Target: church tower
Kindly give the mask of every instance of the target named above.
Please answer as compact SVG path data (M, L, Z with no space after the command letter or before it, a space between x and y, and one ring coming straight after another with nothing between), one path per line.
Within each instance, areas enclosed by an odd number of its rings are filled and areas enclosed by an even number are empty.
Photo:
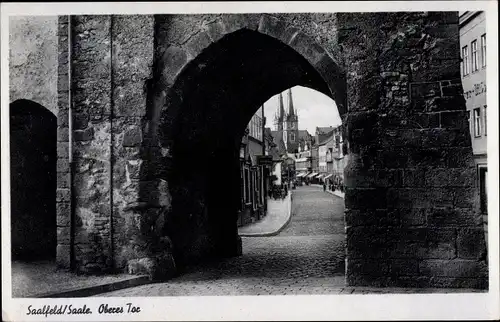
M290 88L288 91L288 113L286 117L286 121L285 128L287 140L287 153L298 153L299 141L298 118L294 108L292 92Z
M284 107L282 94L280 92L279 97L279 103L278 112L275 116L274 124L277 131L282 131L284 130L285 112Z

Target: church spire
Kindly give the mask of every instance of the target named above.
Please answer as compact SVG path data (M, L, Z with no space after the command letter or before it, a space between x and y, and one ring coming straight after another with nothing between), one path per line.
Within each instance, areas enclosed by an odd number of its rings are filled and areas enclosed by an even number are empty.
M275 122L277 129L277 130L282 131L283 129L283 123L285 119L285 112L284 107L282 94L280 92L279 97L279 104L278 111L275 117Z
M285 113L282 94L281 92L279 95L279 117L282 122L284 119Z
M288 91L288 99L289 107L288 116L291 117L295 116L294 106L293 103L291 87Z

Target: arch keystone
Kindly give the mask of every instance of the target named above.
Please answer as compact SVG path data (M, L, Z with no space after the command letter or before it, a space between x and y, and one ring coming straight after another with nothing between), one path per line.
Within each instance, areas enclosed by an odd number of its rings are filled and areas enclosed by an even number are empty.
M260 16L257 14L227 14L222 16L222 20L226 35L240 29L246 28L252 30L257 30L260 20Z

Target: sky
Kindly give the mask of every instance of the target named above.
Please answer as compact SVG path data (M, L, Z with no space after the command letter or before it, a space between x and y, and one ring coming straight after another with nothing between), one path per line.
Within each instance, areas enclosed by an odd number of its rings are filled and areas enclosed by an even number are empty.
M299 124L298 126L300 130L308 130L311 135L314 135L316 127L337 126L341 124L341 122L336 104L331 98L315 90L300 86L296 86L292 88L292 96L294 107L299 119ZM270 98L264 105L264 113L267 120L266 126L275 131L274 117L278 110L279 104L279 94ZM287 90L282 93L285 112L288 113L288 95Z

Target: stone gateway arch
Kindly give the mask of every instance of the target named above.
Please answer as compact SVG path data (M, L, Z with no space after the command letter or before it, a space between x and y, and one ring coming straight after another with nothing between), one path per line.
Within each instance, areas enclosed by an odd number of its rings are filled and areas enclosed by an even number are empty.
M57 183L57 235L57 265L88 273L125 270L131 273L146 273L155 279L166 279L181 271L185 265L215 257L237 256L242 252L236 224L239 193L238 145L248 120L269 97L298 84L317 90L334 99L341 115L349 162L345 170L346 269L347 285L487 288L486 250L481 215L475 211L475 175L470 138L460 76L458 12L413 12L406 13L142 15L60 16L58 23L58 157L57 166L58 178L70 177Z

